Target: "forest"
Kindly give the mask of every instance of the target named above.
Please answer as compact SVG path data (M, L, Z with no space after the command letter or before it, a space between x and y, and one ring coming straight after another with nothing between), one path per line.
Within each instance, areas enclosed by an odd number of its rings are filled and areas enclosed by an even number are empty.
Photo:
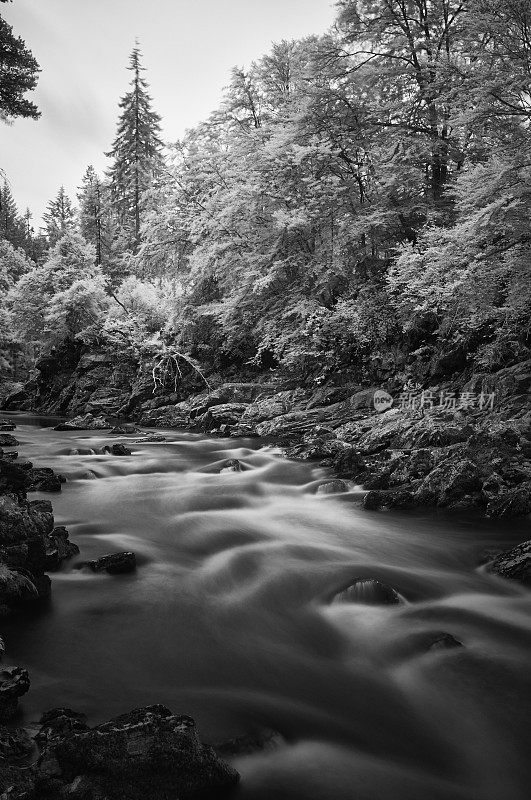
M527 2L384 0L357 2L340 1L332 31L298 41L280 41L248 67L235 67L219 107L177 143L163 143L138 45L129 56L130 85L120 101L116 134L108 152L109 168L103 176L80 164L80 187L75 202L60 188L48 205L44 229L34 230L30 209L21 214L10 190L7 164L0 193L1 378L14 389L52 348L95 345L122 350L154 363L166 353L174 354L183 367L226 379L268 373L312 387L330 383L425 380L465 369L494 371L529 358L531 285L529 264L531 19ZM20 95L36 81L36 64L22 42L17 55L23 62L17 101L2 96L2 112L8 119L39 112ZM2 20L1 40L15 36Z

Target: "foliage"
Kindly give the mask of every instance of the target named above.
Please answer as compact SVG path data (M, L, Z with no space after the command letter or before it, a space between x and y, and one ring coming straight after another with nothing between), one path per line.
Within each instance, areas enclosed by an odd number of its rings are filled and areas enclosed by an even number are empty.
M24 96L28 92L33 90L37 83L39 67L37 62L23 40L19 37L14 36L12 27L0 16L0 120L8 122L17 117L27 117L37 119L40 115L36 105Z

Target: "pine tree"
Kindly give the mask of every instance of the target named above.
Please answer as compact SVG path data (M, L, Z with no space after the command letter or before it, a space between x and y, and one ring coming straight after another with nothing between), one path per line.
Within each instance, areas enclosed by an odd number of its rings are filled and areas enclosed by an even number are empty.
M101 264L103 260L104 244L105 213L104 186L93 166L89 165L83 177L81 186L77 196L79 204L79 225L80 231L85 240L94 246L96 254L96 263Z
M21 245L23 237L22 230L22 226L18 216L18 210L7 181L4 181L3 186L0 190L0 238L7 240L16 247Z
M25 42L19 37L15 37L11 26L0 16L0 119L6 121L15 117L28 117L36 119L41 115L34 103L23 97L25 93L34 89L36 85L39 66L32 54L26 47Z
M61 186L55 199L51 200L47 206L47 213L43 216L50 245L54 246L59 239L68 231L74 229L74 224L75 216L71 202L65 191L64 186Z
M148 92L148 84L141 74L146 69L141 66L141 53L137 44L131 53L129 70L133 73L130 90L121 100L119 104L121 111L117 128L117 134L108 157L114 160L108 174L111 182L111 197L117 213L119 223L129 231L129 245L136 251L140 242L140 235L143 207L143 194L150 186L154 177L160 169L162 161L161 151L163 146L159 137L160 131L160 117L151 109L152 99Z

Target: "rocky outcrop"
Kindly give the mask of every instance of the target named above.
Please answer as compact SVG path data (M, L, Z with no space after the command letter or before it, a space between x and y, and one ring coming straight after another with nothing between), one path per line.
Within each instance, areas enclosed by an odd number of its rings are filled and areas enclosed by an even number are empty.
M0 670L0 723L4 723L10 721L15 715L17 709L19 697L23 696L29 690L30 684L29 674L26 670L18 667L12 667Z
M54 429L58 431L94 430L107 430L112 428L112 427L103 416L94 417L92 413L85 413L87 414L77 416L65 422L58 424Z
M54 571L58 569L64 561L69 559L79 554L79 547L69 540L69 534L65 527L61 526L54 528L52 532L47 535L45 541L46 548L45 559L45 567L46 571Z
M519 545L508 551L502 553L494 558L487 566L487 571L502 577L518 581L527 586L531 587L531 540Z
M175 716L163 705L154 705L132 711L94 728L88 728L81 717L66 709L58 709L45 715L43 728L38 738L42 752L33 773L35 790L41 798L84 798L88 800L144 800L150 796L159 800L190 800L208 796L219 797L236 785L239 779L238 773L218 757L212 748L202 744L193 719L187 716Z

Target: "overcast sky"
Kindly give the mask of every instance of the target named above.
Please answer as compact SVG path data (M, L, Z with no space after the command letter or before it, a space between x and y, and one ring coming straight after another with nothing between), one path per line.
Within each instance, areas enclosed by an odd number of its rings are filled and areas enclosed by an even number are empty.
M0 12L32 51L42 70L36 92L27 96L36 102L43 116L37 121L17 119L11 127L0 122L0 165L7 174L20 213L29 205L38 227L45 206L63 183L72 200L88 163L101 172L109 165L103 153L110 148L115 132L119 99L128 89L130 74L126 68L135 37L139 38L155 110L162 116L163 138L172 142L216 108L233 66L245 66L268 51L272 42L326 32L335 17L334 0L14 0L14 4L0 4Z

